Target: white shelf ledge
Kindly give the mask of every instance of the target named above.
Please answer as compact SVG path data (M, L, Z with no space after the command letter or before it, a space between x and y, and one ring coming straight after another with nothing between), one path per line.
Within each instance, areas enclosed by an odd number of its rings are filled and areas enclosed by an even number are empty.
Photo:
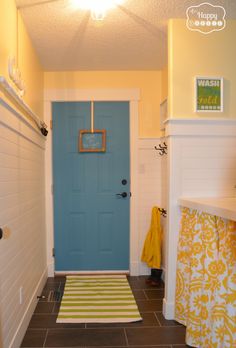
M30 108L17 93L13 87L12 87L6 79L5 77L1 76L0 77L0 85L7 94L27 113L34 121L40 130L42 129L40 128L47 128L47 126L44 122L44 121L39 118Z
M236 221L236 197L212 197L200 198L190 197L192 198L185 197L181 197L178 201L180 205L191 209L195 209L203 211L212 215L220 216L221 217L230 220Z

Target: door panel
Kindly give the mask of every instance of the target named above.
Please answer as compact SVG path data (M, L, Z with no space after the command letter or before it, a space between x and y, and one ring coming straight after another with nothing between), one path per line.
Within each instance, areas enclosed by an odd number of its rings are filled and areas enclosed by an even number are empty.
M55 102L53 106L53 155L54 177L54 216L55 250L56 257L55 264L56 271L103 270L129 270L129 210L130 200L129 195L125 198L120 197L115 194L125 191L129 193L130 188L129 165L129 102L94 102L95 129L107 129L106 153L78 153L78 134L80 129L90 129L90 102ZM122 186L122 179L127 179L127 186Z

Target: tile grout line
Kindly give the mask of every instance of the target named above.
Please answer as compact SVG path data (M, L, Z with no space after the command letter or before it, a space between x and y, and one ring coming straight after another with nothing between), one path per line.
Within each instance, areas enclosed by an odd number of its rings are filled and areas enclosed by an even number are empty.
M148 326L130 327L132 326L126 327L123 326L119 327L115 326L107 327L86 327L88 328L82 327L71 327L73 328L67 327L58 327L60 328L53 327L49 329L56 331L61 330L75 331L73 330L85 330L86 328L86 331L101 330L116 330L137 329L137 330L142 328L143 329L152 329L159 328L159 326L155 325L146 325ZM40 331L45 330L50 330L46 328L31 328L28 330L36 330ZM86 323L83 324L86 325Z
M60 284L58 288L59 291L64 290L62 288L64 287L62 286L66 284L64 282L60 282Z
M149 299L145 291L145 289L142 289L143 293L144 291L144 295L146 298L147 301Z
M54 305L51 312L47 314L53 315L51 314L55 314L58 315L58 312L54 312L54 310L56 306L57 302L54 302Z
M154 312L154 315L156 319L160 326L161 328L162 326L156 314L156 312Z
M126 342L126 346L129 346L127 334L126 329L127 328L123 328Z
M45 346L48 335L48 331L50 330L47 329L44 342L43 345L44 348Z

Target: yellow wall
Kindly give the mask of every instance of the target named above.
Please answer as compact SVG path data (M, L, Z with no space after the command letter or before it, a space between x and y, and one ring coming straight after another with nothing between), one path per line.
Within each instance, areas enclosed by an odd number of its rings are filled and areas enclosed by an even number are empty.
M161 102L163 102L168 96L168 66L167 64L161 72Z
M169 117L180 118L213 117L236 117L236 70L235 66L236 58L236 47L235 43L236 25L236 21L227 21L225 30L211 33L206 35L198 32L194 32L187 29L185 20L177 19L169 21L169 63L168 72L169 76L168 99L168 103ZM224 78L224 113L194 113L194 76L220 76Z
M39 117L43 117L43 71L27 33L20 14L18 17L18 43L17 40L17 11L14 0L1 0L0 3L0 76L8 77L8 57L13 56L18 57L18 66L21 72L22 77L26 85L26 93L23 99L29 106ZM0 90L1 96L2 94Z
M16 54L16 11L15 4L14 0L1 0L0 3L0 74L6 76L7 76L7 64L8 58L10 54Z
M139 120L139 136L150 138L160 136L159 125L159 107L161 100L161 87L162 83L161 78L162 76L161 71L91 71L89 72L79 71L77 72L46 72L44 76L45 85L45 89L54 89L93 88L140 88L141 94L141 98L139 106L140 119Z

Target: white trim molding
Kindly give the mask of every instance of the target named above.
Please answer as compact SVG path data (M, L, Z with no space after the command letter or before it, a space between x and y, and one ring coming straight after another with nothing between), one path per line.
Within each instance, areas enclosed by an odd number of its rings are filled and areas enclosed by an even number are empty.
M100 274L107 275L113 274L122 275L128 275L130 274L129 270L122 270L112 271L108 271L100 270L102 271L96 270L98 271L55 271L55 275L88 275L88 274L92 275L96 275Z
M139 138L138 145L138 151L139 157L138 161L139 165L138 172L138 193L139 197L138 202L138 210L139 212L138 219L139 243L139 275L150 275L150 267L147 266L146 262L141 262L141 257L147 234L150 228L152 209L154 206L163 207L162 196L162 169L161 171L163 157L158 154L154 147L161 143L161 138ZM162 262L164 259L164 255L162 255Z
M138 200L137 193L138 154L138 104L140 97L140 89L67 89L63 90L49 89L45 91L44 113L45 115L45 122L50 123L52 116L52 110L51 106L53 101L125 101L129 101L130 105L130 166L131 188L132 196L130 200L130 275L139 275L139 256L138 251L139 241L137 231ZM47 252L48 276L54 276L54 259L52 256L52 250L54 245L53 230L53 200L52 189L53 185L52 164L52 132L49 131L47 144L46 145L46 164L45 168L46 206L46 218L47 240Z
M35 309L38 302L37 296L40 296L46 283L47 279L47 270L46 268L41 276L39 281L36 287L34 292L31 297L30 301L24 314L22 318L11 342L9 346L9 348L15 348L20 347L21 344L29 324Z
M173 302L167 302L165 298L163 300L163 312L165 319L170 320L174 319L175 305L175 303Z
M165 120L165 136L231 136L235 137L236 131L236 119L222 118L207 118L185 119L170 119Z
M65 89L61 90L53 89L46 89L44 96L44 100L49 102L54 101L112 101L135 101L137 102L140 98L140 89Z
M0 85L3 89L5 93L9 95L15 102L19 106L27 113L27 115L31 117L34 121L39 129L39 131L42 127L47 128L47 126L44 122L44 121L39 118L24 101L22 97L18 95L18 94L14 88L12 86L7 80L4 76L0 76Z
M43 148L45 147L46 138L35 128L25 116L10 105L5 99L0 96L0 108L4 107L5 111L4 113L1 113L1 119L0 123L2 124L13 131L18 134L37 145Z

